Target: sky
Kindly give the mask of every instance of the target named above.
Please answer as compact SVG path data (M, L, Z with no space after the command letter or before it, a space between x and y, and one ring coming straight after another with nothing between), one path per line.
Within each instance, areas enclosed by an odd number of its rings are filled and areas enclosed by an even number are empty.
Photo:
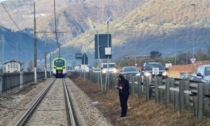
M0 2L7 1L5 0L0 0Z

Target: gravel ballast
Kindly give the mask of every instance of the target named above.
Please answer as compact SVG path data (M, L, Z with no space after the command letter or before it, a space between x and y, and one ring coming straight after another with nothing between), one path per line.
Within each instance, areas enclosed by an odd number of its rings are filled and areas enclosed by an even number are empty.
M95 106L96 104L97 106L98 101L93 101L80 89L69 79L66 79L67 84L69 89L69 91L71 94L72 97L73 95L72 101L74 105L74 108L77 114L79 123L80 126L112 126L112 125L102 114Z

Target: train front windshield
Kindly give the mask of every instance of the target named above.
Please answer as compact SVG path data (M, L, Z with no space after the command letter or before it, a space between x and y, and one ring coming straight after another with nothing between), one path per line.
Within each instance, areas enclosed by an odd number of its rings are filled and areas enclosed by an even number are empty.
M56 60L55 59L54 64L56 67L61 67L65 65L64 62L64 60L58 59L60 60Z

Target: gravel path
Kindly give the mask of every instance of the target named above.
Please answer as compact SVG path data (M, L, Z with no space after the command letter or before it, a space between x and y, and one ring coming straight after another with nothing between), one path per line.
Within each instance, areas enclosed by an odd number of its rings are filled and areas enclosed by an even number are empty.
M78 117L79 125L82 126L112 126L110 122L108 122L104 116L102 114L95 106L97 103L97 101L93 101L80 89L69 79L66 79L66 82L68 86L69 90L71 96L73 96L72 101L74 106L76 106L76 108L74 107L76 113Z

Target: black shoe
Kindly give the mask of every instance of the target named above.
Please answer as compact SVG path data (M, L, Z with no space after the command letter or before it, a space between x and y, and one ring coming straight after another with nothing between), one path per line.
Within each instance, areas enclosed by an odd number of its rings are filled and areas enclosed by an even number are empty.
M122 115L119 117L126 117L126 115Z

